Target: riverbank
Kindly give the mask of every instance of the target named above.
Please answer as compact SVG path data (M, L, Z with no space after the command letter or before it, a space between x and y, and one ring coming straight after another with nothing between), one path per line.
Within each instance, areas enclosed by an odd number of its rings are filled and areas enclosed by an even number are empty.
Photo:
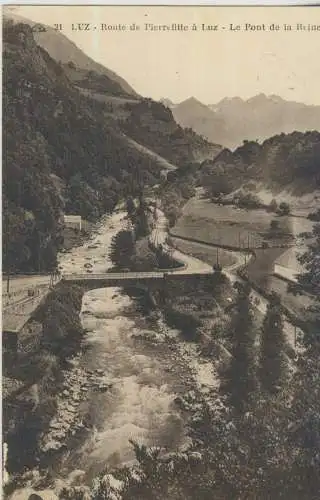
M37 312L33 320L33 325L38 327L32 329L30 336L34 336L37 340L30 345L28 350L19 352L14 355L14 363L5 357L4 374L20 381L22 385L18 393L13 394L4 401L4 440L8 446L6 469L9 476L6 488L7 493L26 481L25 470L31 470L39 465L47 462L49 450L41 444L42 435L50 431L50 421L58 411L59 396L65 382L65 372L69 367L70 360L81 350L81 344L84 332L80 322L79 315L81 307L82 290L77 287L70 287L58 285L56 289L49 294L44 303Z
M174 403L177 387L185 385L181 377L177 380L163 365L163 354L168 360L168 366L173 363L170 347L163 346L161 356L146 338L142 343L139 336L154 337L158 334L144 318L135 300L131 299L118 288L88 291L83 297L81 306L81 326L84 336L80 351L74 354L71 361L57 374L51 373L56 393L47 392L49 409L37 404L39 416L45 420L35 427L40 451L26 447L27 453L19 457L20 449L16 440L10 440L8 454L30 470L19 477L12 471L12 458L8 462L11 475L11 484L7 488L7 493L22 486L29 492L31 486L38 491L49 488L58 492L62 484L67 485L75 481L86 485L106 466L118 466L134 459L134 453L129 442L130 438L139 438L148 444L159 443L174 447L184 440L183 426L179 410ZM70 254L61 254L60 264L65 272L80 272L89 261L96 272L104 272L112 265L107 255L112 238L125 224L124 213L119 212L103 220L97 233L81 246L72 250ZM50 322L53 317L41 318L51 332L60 335L64 333L64 326ZM28 435L21 416L20 438ZM59 350L58 336L54 336L53 348ZM24 492L20 488L10 498L18 498ZM58 308L56 304L47 308L56 313ZM75 469L80 470L78 481L73 473ZM69 325L70 313L65 318ZM181 373L186 374L186 365ZM40 399L45 392L41 389Z
M95 487L88 480L96 479L94 484L100 485L107 498L137 498L135 486L129 483L143 480L138 459L146 452L146 467L152 467L152 458L143 447L159 448L161 462L175 464L182 458L192 468L195 460L201 461L201 450L207 429L201 427L207 410L216 416L225 411L224 403L219 394L219 374L230 355L220 342L219 324L227 319L225 310L228 306L232 287L227 279L216 275L213 280L207 277L193 281L189 279L179 281L179 288L172 283L164 292L152 292L152 300L148 299L150 292L127 289L122 292L121 297L116 293L112 300L122 302L124 297L129 297L135 311L140 311L139 328L134 323L122 327L131 332L130 345L139 351L138 362L131 349L131 359L124 362L122 349L127 348L128 338L122 337L121 352L113 334L108 341L102 336L104 330L100 327L92 340L101 351L102 342L111 342L115 351L112 358L111 372L115 370L120 354L122 367L129 362L129 374L133 363L135 367L134 381L122 373L121 384L125 389L125 398L115 414L109 410L108 423L105 419L107 408L100 408L104 422L98 431L93 452L86 448L86 472L67 486L69 498L76 498L80 490L94 495ZM168 313L172 309L171 302L175 307L184 308L189 320L183 325ZM191 319L196 315L198 319L199 337L190 338ZM143 408L137 395L138 383L148 384L148 392L143 391ZM132 403L135 405L135 423L138 427L127 427L127 419L130 415ZM111 314L104 307L99 318L103 321ZM95 306L95 318L101 306L99 301ZM131 304L127 303L125 310L127 315ZM92 326L94 320L91 313L89 321ZM79 461L75 468L82 467ZM121 486L126 496L122 497ZM95 350L95 361L99 353ZM117 454L112 453L117 448Z
M5 366L5 374L20 380L22 387L4 402L4 439L9 442L6 468L9 473L6 491L8 493L20 486L43 481L43 470L49 467L65 449L69 439L84 431L82 423L77 417L77 409L86 396L86 392L91 386L96 390L104 390L106 386L105 381L101 380L101 373L88 373L75 367L85 347L83 340L84 332L79 315L81 310L83 291L77 287L69 287L59 284L54 291L49 294L44 304L27 326L28 339L32 340L31 345L18 355L13 364L9 359ZM122 215L117 212L113 217L105 216L95 227L91 234L81 246L72 249L70 253L63 253L59 257L62 272L79 264L85 265L88 254L94 256L89 244L100 248L94 252L96 265L100 270L108 267L105 258L107 250L103 243L96 244L101 235L103 241L106 223L110 230L110 220L114 219L116 223L122 219ZM110 235L106 234L106 242L110 241Z
M71 363L60 373L61 381L54 403L54 411L40 440L42 455L39 465L24 477L26 486L31 485L38 491L48 487L58 495L62 487L88 486L106 467L110 470L135 463L135 454L129 440L135 440L148 446L158 445L168 453L186 449L191 443L188 433L189 421L199 409L196 391L209 395L218 387L217 373L210 357L202 353L203 346L188 341L188 332L183 332L183 326L169 320L173 310L148 304L144 292L108 288L88 292L83 295L80 316L84 335L81 352L74 355ZM70 254L62 254L60 263L66 273L83 271L89 261L94 272L105 272L111 265L108 253L113 236L126 224L125 214L120 212L104 219L97 234L78 248L72 250ZM217 308L217 298L213 298L209 280L196 280L185 291L185 284L180 289L180 307L183 295L193 291L189 298L189 305L196 303L202 320L207 315L208 324L214 301ZM174 302L178 297L168 290ZM18 498L21 490L13 495L12 499ZM208 302L205 312L203 300Z
M96 226L96 224L85 221L85 229L81 230L69 227L64 227L62 234L63 238L63 250L68 251L75 247L82 245L87 239L89 239Z

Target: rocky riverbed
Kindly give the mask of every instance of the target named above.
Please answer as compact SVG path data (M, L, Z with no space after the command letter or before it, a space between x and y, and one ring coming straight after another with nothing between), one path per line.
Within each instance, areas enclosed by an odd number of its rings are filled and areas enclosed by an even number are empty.
M63 373L64 385L57 401L57 411L50 423L49 429L41 438L41 448L44 454L56 453L59 458L51 469L49 482L39 471L33 471L26 479L26 489L16 491L11 498L15 500L29 497L22 495L34 490L48 491L57 494L64 485L75 485L81 487L91 484L93 479L107 467L111 470L126 465L134 465L134 453L129 439L150 446L159 445L167 454L185 452L192 444L188 431L191 420L199 418L203 402L210 402L218 408L223 404L217 398L218 381L215 369L210 361L202 357L199 346L182 340L179 331L168 327L160 310L155 310L145 318L139 306L141 298L127 295L119 287L88 291L83 298L81 317L86 334L84 351L74 358L71 367ZM84 272L90 262L93 272L105 272L110 266L108 253L112 237L126 223L123 213L117 213L110 217L106 217L90 241L62 256L60 262L63 272ZM114 482L110 473L106 480Z
M111 389L112 385L105 375L103 370L87 370L79 367L81 360L81 355L72 360L73 368L69 370L65 370L63 374L64 381L62 393L57 398L57 410L56 414L49 424L49 431L45 432L41 439L40 450L44 453L60 450L67 447L68 438L75 435L78 432L86 428L82 418L80 408L82 403L86 400L89 390L93 390L102 393Z

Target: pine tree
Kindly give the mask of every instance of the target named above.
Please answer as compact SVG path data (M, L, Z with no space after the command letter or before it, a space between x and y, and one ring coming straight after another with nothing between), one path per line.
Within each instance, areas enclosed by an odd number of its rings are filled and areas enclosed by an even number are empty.
M297 371L293 378L294 392L289 417L292 422L291 427L290 439L295 449L293 466L291 475L292 481L292 491L299 491L301 498L311 499L319 497L320 485L320 477L319 473L320 463L320 292L320 224L316 224L313 229L313 238L307 246L307 250L301 257L301 261L307 270L297 278L303 287L307 287L314 295L315 302L308 308L304 324L303 344L306 349L300 354L297 365Z
M116 266L124 268L130 268L131 264L131 260L133 255L134 249L134 243L133 236L131 231L122 230L113 237L111 243L110 252L110 256L111 260Z
M132 219L133 216L135 211L135 204L133 198L130 196L128 196L126 202L126 209L129 217Z
M148 209L147 205L145 201L141 195L139 199L139 204L136 211L136 217L135 230L136 238L138 239L147 236L149 233L148 212L147 214Z
M269 301L262 328L260 355L260 376L261 386L263 390L269 393L274 393L282 387L286 380L288 369L287 359L285 353L286 341L283 329L283 322L281 310L281 304L280 299L277 294L273 293Z
M233 356L225 377L225 382L222 386L228 395L230 403L236 411L243 412L249 406L253 399L254 393L257 387L256 377L255 354L255 340L256 334L250 297L251 290L249 285L244 285L237 283L236 287L238 291L238 295L235 302L231 324L232 348L232 354Z

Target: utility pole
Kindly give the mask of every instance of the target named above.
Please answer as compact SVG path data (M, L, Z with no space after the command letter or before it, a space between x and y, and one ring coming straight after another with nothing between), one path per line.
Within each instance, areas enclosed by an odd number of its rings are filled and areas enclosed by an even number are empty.
M41 236L40 231L39 229L38 238L38 269L39 275L41 272L41 242L42 244L41 240Z
M216 264L218 270L219 262L219 247L217 247L216 252Z
M247 239L247 248L244 248L245 252L245 266L247 263L247 258L249 247L249 234L248 232ZM244 245L245 247L245 242Z
M8 242L9 238L9 228L8 217L9 216L5 217L5 246L6 250L7 270L7 294L9 294L10 286L10 263L9 246Z

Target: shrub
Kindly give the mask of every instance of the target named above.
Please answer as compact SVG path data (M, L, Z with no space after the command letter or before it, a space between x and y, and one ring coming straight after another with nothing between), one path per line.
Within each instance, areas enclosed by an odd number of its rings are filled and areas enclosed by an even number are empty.
M277 208L277 213L281 216L289 215L290 213L290 205L286 202L281 202L279 205L278 210Z
M251 193L245 193L241 192L234 196L234 202L240 207L249 209L260 208L262 205L258 197L255 195Z
M275 199L272 199L268 207L268 210L271 212L276 212L278 207L278 205Z
M165 312L166 318L169 324L176 328L180 329L183 336L186 340L192 341L196 341L199 337L197 329L200 325L200 321L195 317L191 314L188 314L177 309L178 308L168 307Z
M272 221L271 219L270 226L270 231L273 232L277 232L279 229L279 221L274 219Z
M76 66L74 62L73 61L69 61L68 63L68 67L72 69L76 69Z
M320 209L319 209L316 211L308 214L308 219L314 221L319 222L320 220Z

